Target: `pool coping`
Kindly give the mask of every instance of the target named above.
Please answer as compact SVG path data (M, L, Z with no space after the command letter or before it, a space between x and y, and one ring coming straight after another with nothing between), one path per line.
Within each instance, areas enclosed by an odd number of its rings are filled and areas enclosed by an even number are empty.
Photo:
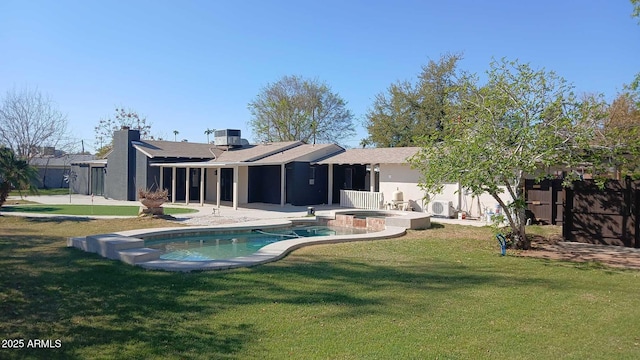
M249 267L279 260L291 252L305 246L345 242L387 239L401 236L406 233L405 227L387 226L385 230L362 234L355 234L299 238L281 241L267 245L251 255L224 260L200 261L196 262L190 261L163 260L159 258L161 251L144 247L144 237L170 234L179 230L182 234L187 233L209 232L229 233L247 231L258 227L264 229L275 229L290 226L298 222L311 222L303 220L258 220L246 222L241 225L237 223L211 226L176 227L140 229L103 234L92 235L84 237L72 237L67 240L67 246L81 249L88 252L93 252L107 258L120 261L152 270L161 270L179 272L184 272L208 270L223 270L244 267Z

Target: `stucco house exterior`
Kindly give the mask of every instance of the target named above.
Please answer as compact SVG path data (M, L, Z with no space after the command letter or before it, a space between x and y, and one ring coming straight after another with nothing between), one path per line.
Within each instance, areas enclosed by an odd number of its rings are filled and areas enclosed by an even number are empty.
M355 149L345 149L335 144L306 144L298 141L251 144L240 140L239 130L224 130L227 137L216 137L216 144L142 140L137 130L123 129L114 133L114 147L107 159L75 162L71 167L77 178L72 188L77 193L98 195L121 200L136 200L136 190L140 188L163 188L168 190L170 202L229 205L235 208L249 203L288 204L300 206L324 204L344 204L351 197L364 198L368 202L362 207L381 208L400 205L393 199L402 191L402 209L430 212L429 204L435 201L450 203L453 209L462 210L473 216L478 216L487 208L495 208L495 200L487 194L477 197L465 193L457 183L446 184L443 193L427 195L419 186L420 172L409 165L407 159L419 151L419 147Z
M451 204L451 214L446 216L453 216L454 212L463 211L470 216L479 217L487 210L495 212L496 206L496 200L487 193L477 196L464 191L457 182L444 184L443 192L436 194L427 194L419 185L421 178L420 171L411 167L407 160L419 152L420 147L398 147L396 148L378 148L350 149L318 162L320 164L328 164L334 167L333 173L342 171L342 167L347 166L354 167L361 170L353 173L361 176L363 170L366 175L355 182L359 184L364 183L364 191L380 192L382 200L382 206L388 207L394 205L393 196L398 191L402 193L404 208L416 211L435 213L430 207L436 202ZM507 203L512 201L509 195L505 193L500 197ZM374 183L369 182L371 178L375 179ZM336 188L347 189L346 186Z

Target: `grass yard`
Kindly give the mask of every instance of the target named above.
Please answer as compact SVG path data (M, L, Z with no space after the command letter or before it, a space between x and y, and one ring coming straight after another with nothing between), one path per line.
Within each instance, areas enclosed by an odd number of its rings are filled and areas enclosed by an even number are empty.
M20 204L20 205L1 207L0 212L21 212L45 214L68 215L80 215L125 216L138 216L139 206L94 205L66 205ZM170 215L175 215L179 214L192 213L198 211L190 208L164 207L165 214Z
M316 246L299 249L281 261L257 267L220 272L176 273L148 271L65 247L66 237L136 228L167 226L167 221L155 219L91 220L29 219L0 216L0 333L3 339L61 339L61 349L0 349L0 358L84 359L89 358L156 359L431 359L436 358L459 359L582 359L587 358L640 359L640 271L611 269L587 263L569 263L499 255L499 248L489 229L446 225L423 231L414 231L398 239Z
M69 195L69 189L67 188L51 188L49 189L38 189L37 191L37 195ZM20 196L27 197L34 196L27 191L21 190L23 191L14 190L10 191L9 196Z

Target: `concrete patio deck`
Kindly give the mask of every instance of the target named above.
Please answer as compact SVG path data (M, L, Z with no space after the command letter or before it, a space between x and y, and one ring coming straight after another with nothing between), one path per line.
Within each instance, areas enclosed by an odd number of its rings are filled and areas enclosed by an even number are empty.
M206 225L230 223L237 221L249 221L265 219L281 219L302 218L307 215L307 206L280 205L259 203L243 204L237 210L233 209L230 203L223 203L219 210L213 215L214 204L201 204L166 203L165 206L172 207L185 207L196 210L196 213L183 214L176 216L176 221L190 225ZM61 195L27 196L26 199L41 204L75 204L92 205L92 196L74 194L70 195ZM465 220L431 217L431 222L475 226L487 226L485 222L477 220L465 219ZM96 195L93 199L93 205L119 205L140 206L139 201L125 201L109 199ZM334 211L349 209L335 205L313 205L316 216L333 216ZM13 213L3 213L3 215L36 217L61 217L61 215L53 215L29 213ZM112 216L97 216L87 215L79 217L90 218L123 218ZM21 199L18 197L9 197L8 201Z
M325 205L313 206L316 217L307 217L308 206L302 206L263 204L245 204L237 209L224 205L214 213L215 206L211 204L172 204L168 203L164 206L192 208L198 212L178 215L173 221L191 226L187 227L137 230L91 235L84 237L69 238L67 242L68 246L99 254L110 259L114 259L149 269L173 271L217 270L251 266L262 264L280 259L295 249L313 244L321 244L391 238L401 236L406 232L406 226L396 226L405 223L396 221L404 217L410 221L405 224L410 224L423 213L418 213L397 211L397 216L391 217L395 222L388 224L384 230L371 233L352 235L326 236L285 240L268 245L251 255L232 259L197 262L165 260L160 259L159 251L145 247L143 238L151 233L192 232L232 232L247 231L256 227L280 227L289 226L293 223L303 223L314 222L318 217L335 218L335 214L349 209L333 205ZM140 206L138 201L120 201L83 195L31 196L27 199L42 204L68 204L121 205ZM432 218L432 222L438 222L482 226L487 225L479 221L468 221L453 219L442 219ZM7 213L16 216L61 216L27 213ZM111 216L79 216L86 218L114 218Z

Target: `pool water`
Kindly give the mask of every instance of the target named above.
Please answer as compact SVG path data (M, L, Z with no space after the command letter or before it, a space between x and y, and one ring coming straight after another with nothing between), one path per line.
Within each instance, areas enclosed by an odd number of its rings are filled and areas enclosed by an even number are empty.
M272 230L255 230L251 232L230 234L218 234L194 236L175 237L164 239L157 239L146 241L144 246L162 251L161 259L166 260L189 261L201 261L222 260L251 255L266 245L280 241L293 239L301 237L328 236L366 233L366 230L362 229L320 226L306 226L286 229Z

